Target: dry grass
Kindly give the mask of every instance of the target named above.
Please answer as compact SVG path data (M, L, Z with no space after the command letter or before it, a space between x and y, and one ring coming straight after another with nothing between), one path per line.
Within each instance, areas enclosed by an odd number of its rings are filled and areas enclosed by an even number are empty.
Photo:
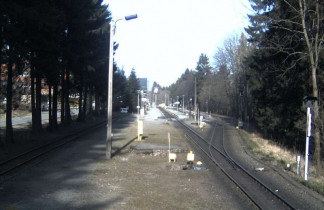
M304 176L305 160L303 155L296 152L288 150L279 146L275 144L270 140L264 139L254 133L249 133L243 130L239 130L240 135L250 152L254 155L259 159L280 169L287 169L287 164L290 164L291 168L290 171L293 173L289 173L292 177L309 187L323 195L324 195L324 178L323 173L317 172L314 164L310 163L309 170L309 181L307 182L304 181ZM297 154L301 156L301 167L300 176L297 176L297 163L296 158Z
M32 112L31 114L31 111L27 110L13 110L12 112L12 116L13 118L16 117L31 116ZM0 120L1 118L1 120L5 120L6 118L6 114L4 110L1 110Z

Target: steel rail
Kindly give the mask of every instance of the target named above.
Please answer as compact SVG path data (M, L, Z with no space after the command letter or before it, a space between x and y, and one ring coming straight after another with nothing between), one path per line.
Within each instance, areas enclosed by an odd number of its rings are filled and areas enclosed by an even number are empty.
M204 137L203 137L198 133L188 126L186 125L178 119L176 115L173 115L168 112L166 112L162 111L163 114L166 114L172 116L176 119L178 123L182 125L184 129L191 132L202 140L210 146L208 146L209 152L205 151L205 150L192 136L188 135L185 137L190 138L191 141L195 143L197 147L199 147L201 151L202 151L212 160L230 180L235 183L248 198L259 208L262 209L261 204L260 206L256 200L255 200L251 194L247 192L241 184L225 170L215 158L212 154L211 148L212 149L214 149L218 151L219 153L220 154L229 161L231 165L236 164L230 160L226 158L226 154L223 153L223 152L216 148L211 144L212 140L209 142L206 141ZM214 134L214 130L213 133L212 138Z
M229 177L248 197L253 203L261 209L266 208L261 204L259 204L259 201L255 199L253 195L241 184L223 167L216 160L212 153L212 150L223 156L230 165L234 166L245 173L249 177L255 182L259 184L263 188L287 207L291 209L297 209L293 205L289 203L283 198L276 193L268 186L248 171L241 165L231 157L224 146L224 125L222 125L222 144L224 152L217 148L211 143L213 139L214 134L214 130L211 141L209 142L192 128L184 123L180 120L179 120L177 116L166 111L167 110L160 109L163 114L167 117L166 114L176 119L179 124L183 126L184 129L197 137L201 140L208 145L208 152L203 149L195 139L186 132L191 140L221 169L225 175ZM216 129L216 127L213 128Z
M78 130L74 132L59 138L55 139L52 140L52 142L39 146L28 151L22 153L11 158L1 162L0 165L0 177L2 177L1 183L2 181L3 183L3 177L7 175L7 174L24 165L34 160L39 157L44 155L62 146L71 142L77 138L81 136L85 135L101 127L105 126L105 121L104 121L97 123L82 130Z
M54 138L49 143L35 147L27 151L10 158L1 162L0 163L0 184L9 178L7 177L12 178L8 174L22 166L27 164L41 156L45 155L50 152L63 146L73 141L77 138L81 136L85 135L101 127L106 126L106 120L102 120L90 126L88 126L84 129L78 129L70 133L60 137ZM119 119L124 118L117 114L112 119ZM120 151L117 151L113 154L115 155Z
M32 152L36 150L41 149L47 146L51 146L49 145L57 143L55 141L61 140L63 138L67 138L71 137L76 134L74 133L66 135L63 137L59 137L52 140L53 141L46 144L38 146L27 151L23 152L22 153L8 159L0 162L0 167L7 163L23 156ZM104 123L105 122L101 122L95 125L94 126Z
M288 206L293 209L298 209L293 206L293 205L288 202L283 198L280 196L267 185L255 176L252 174L240 164L236 161L233 158L229 153L225 147L224 144L224 125L222 125L223 135L222 142L223 140L223 147L227 157L233 161L237 166L252 178L259 183L276 197L283 202Z
M51 142L38 146L35 147L29 150L23 152L15 156L9 158L0 162L0 176L1 174L1 168L5 165L16 160L32 153L38 150L45 149L43 148L49 147L52 145L58 144L59 141L62 140L74 137L74 136L79 137L75 135L81 134L78 136L80 136L84 135L81 133L86 132L84 133L89 132L94 129L98 128L104 125L106 125L106 120L102 120L98 122L90 126L89 126L84 130L77 130L73 132L60 137L54 138L51 141ZM122 119L119 117L121 116L117 114L118 115L112 118L114 119ZM24 124L26 123L21 123Z

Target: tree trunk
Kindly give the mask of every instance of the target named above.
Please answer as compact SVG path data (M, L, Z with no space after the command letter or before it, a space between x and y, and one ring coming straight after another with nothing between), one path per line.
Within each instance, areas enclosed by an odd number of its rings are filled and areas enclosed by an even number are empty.
M88 108L89 112L89 115L92 115L93 113L92 103L93 103L92 97L94 96L92 96L93 92L93 88L89 87L89 110Z
M53 117L52 112L52 96L51 91L52 87L51 84L48 85L49 89L48 97L49 103L48 111L49 123L49 129L52 130L53 128L53 120L52 115Z
M316 17L313 22L313 27L316 31L315 41L310 40L306 24L306 15L307 6L306 1L299 0L299 9L301 20L303 33L307 47L308 56L312 74L312 87L313 97L318 98L317 75L318 62L319 52L319 30L320 26L319 7L319 2L316 2L316 14L315 12ZM318 99L314 104L314 119L315 125L314 135L315 151L314 156L316 163L316 167L319 172L321 171L320 140L320 131L319 129L320 125L319 123L320 119Z
M98 93L95 93L95 115L98 116L99 115L100 103L100 98Z
M35 112L36 114L35 107L35 77L34 70L35 72L34 66L32 66L31 73L31 103L32 119L32 131L35 132L36 130L36 119Z
M14 141L13 137L12 118L12 64L11 60L10 60L7 67L8 68L8 72L7 89L7 93L6 116L6 143L13 143Z
M83 120L83 111L82 107L83 91L83 80L81 77L81 79L80 83L81 81L80 87L81 85L79 92L79 97L78 110L79 108L78 120L81 121Z
M57 129L57 102L58 90L58 86L56 81L53 87L53 111L52 109L53 126L54 129Z
M314 102L314 121L315 125L314 136L314 143L315 147L314 156L316 162L316 166L317 170L321 171L321 155L320 136L320 121L319 104L318 100ZM317 79L316 74L316 68L315 70L313 66L312 71L312 75L313 91L313 95L314 97L318 97Z
M35 118L35 126L36 132L40 132L42 130L41 113L41 79L40 75L37 75L36 80L36 101Z
M61 94L61 125L63 125L65 120L65 95L64 97L65 93L65 82L66 84L65 80L66 74L65 75L65 70L63 67L62 71L61 80L62 85Z
M88 99L87 101L88 97L88 85L86 81L84 95L83 106L83 110L82 110L84 118L85 118L87 114L86 110L87 112L87 105Z
M69 96L69 82L70 74L69 76L69 71L67 68L66 73L66 79L64 95L65 101L65 114L64 123L62 123L66 126L70 125L71 119L70 109Z

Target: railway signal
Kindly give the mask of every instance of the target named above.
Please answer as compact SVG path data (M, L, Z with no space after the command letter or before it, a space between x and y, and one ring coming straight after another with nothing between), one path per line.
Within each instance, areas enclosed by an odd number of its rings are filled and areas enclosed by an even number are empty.
M304 180L306 181L308 180L309 162L309 149L310 139L312 135L312 113L311 113L313 106L314 102L318 99L315 97L311 97L308 96L304 97L304 106L308 107L307 108L307 115L306 134L306 139L305 158L305 169Z
M306 181L308 180L308 176L309 162L309 144L310 138L312 134L311 130L312 126L311 127L312 121L311 107L307 107L307 120L306 133L306 137L305 160L305 177L304 177Z

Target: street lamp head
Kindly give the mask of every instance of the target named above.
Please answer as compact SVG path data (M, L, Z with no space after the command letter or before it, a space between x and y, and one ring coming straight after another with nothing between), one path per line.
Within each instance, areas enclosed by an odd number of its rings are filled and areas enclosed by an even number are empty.
M136 19L138 17L137 14L135 14L131 15L125 16L125 20L128 21L129 20Z

